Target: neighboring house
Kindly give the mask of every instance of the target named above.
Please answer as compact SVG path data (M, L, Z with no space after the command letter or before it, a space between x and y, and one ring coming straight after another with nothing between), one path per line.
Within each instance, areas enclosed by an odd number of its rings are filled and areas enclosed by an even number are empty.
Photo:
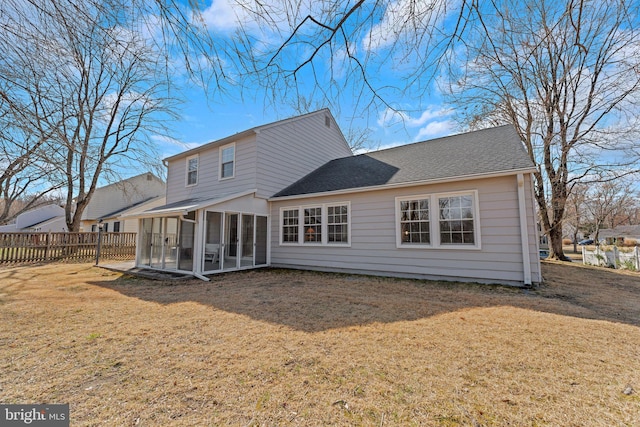
M166 187L163 181L151 173L147 172L103 187L97 188L94 193L82 216L80 230L85 232L96 231L101 223L104 232L138 232L138 220L126 220L120 216L138 213L166 203L165 198Z
M504 126L354 156L330 112L326 109L251 129L168 158L167 204L137 215L141 220L137 260L138 267L189 272L199 277L225 271L267 266L405 277L456 280L522 285L541 282L536 215L533 202L532 173L534 169L514 129Z
M624 226L618 226L612 229L599 229L598 240L607 244L624 244L625 242L629 243L631 241L640 242L640 225L626 225Z
M47 204L23 213L17 216L14 224L0 226L0 232L65 232L67 229L65 218L65 209L55 204Z

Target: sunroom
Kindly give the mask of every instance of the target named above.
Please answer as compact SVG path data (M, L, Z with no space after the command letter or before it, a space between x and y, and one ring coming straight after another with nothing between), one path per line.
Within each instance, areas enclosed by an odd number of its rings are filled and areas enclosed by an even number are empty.
M140 223L136 261L137 267L166 271L186 273L202 278L209 274L268 266L269 262L268 227L268 205L266 200L254 197L253 192L211 199L191 199L155 208L138 215Z

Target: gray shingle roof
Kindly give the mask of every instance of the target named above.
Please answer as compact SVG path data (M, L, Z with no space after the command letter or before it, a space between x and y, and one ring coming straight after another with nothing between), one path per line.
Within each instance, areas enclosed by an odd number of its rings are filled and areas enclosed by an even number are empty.
M417 182L505 172L527 169L534 167L514 128L510 125L498 127L460 134L345 158L336 159L327 163L278 193L273 197L281 197L352 189L375 186Z

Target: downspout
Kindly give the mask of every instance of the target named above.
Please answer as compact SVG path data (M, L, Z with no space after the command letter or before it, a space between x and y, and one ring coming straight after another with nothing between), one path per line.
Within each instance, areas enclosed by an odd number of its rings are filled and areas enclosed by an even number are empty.
M530 259L529 242L527 226L527 217L524 184L524 177L522 173L517 174L518 196L521 241L522 249L522 255L524 275L524 283L527 287L532 285L532 279Z

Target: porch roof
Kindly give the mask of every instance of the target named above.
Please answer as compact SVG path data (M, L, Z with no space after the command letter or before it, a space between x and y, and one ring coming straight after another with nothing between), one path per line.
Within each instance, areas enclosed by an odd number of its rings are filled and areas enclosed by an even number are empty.
M176 215L186 215L188 212L216 205L217 204L255 193L258 190L251 190L239 193L224 194L208 198L193 198L175 202L156 207L142 212L123 215L120 218L139 218L160 217Z

